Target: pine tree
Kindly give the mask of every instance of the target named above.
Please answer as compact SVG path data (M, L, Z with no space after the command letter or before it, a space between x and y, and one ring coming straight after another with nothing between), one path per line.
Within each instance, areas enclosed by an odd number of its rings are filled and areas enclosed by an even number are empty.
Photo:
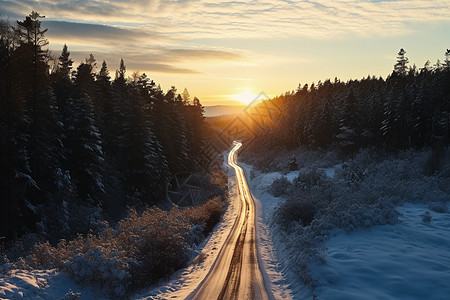
M22 22L18 21L15 33L18 39L18 46L14 52L14 64L16 68L15 73L20 75L20 79L15 80L15 89L17 97L22 97L25 101L25 115L29 121L27 131L28 136L27 151L29 156L31 175L37 186L27 188L26 193L28 201L27 205L35 214L39 214L38 208L44 206L55 191L54 186L57 169L61 167L61 163L64 159L62 140L63 127L53 91L50 85L48 68L48 51L42 48L49 44L45 36L47 29L41 30L41 16L34 11ZM36 229L37 218L31 218L27 225L32 230Z
M190 95L186 87L181 95L183 102L187 105L191 104L189 103L190 101Z
M334 136L336 131L335 126L331 113L331 104L327 100L322 107L317 119L319 132L317 138L317 145L320 147L325 148L330 145L333 141Z
M69 170L64 172L58 167L55 178L55 191L52 197L49 199L47 204L41 208L43 215L41 222L43 226L43 232L40 232L53 244L55 244L62 239L69 239L71 231L70 224L70 206L77 202L78 197L76 191L76 187L73 185Z
M196 157L205 145L206 135L205 137L204 127L205 127L203 115L204 111L199 99L196 97L194 97L192 105L186 103L183 107L186 120L187 132L187 137L190 142L190 150L189 155L190 159Z
M183 111L183 104L180 97L176 96L176 87L171 87L164 97L165 103L163 106L163 118L161 118L163 134L157 137L161 142L166 156L168 159L169 165L171 172L175 173L189 170L191 168L189 158L190 146L187 137L187 129L186 120Z
M94 87L95 95L93 99L94 103L96 119L101 131L106 131L107 129L105 126L105 116L111 112L111 99L113 94L111 86L111 80L107 66L106 62L103 60L102 66L99 72L96 76L96 80L94 83Z
M40 19L45 18L38 13L33 11L23 22L17 20L17 34L20 39L20 45L16 52L15 51L17 63L27 78L22 82L30 120L30 133L31 141L30 145L31 167L33 177L41 179L46 177L48 170L52 174L58 166L57 159L61 144L59 138L55 136L57 132L56 127L60 126L57 119L57 115L55 99L49 86L48 75L48 67L46 63L47 51L41 48L49 44L44 35L48 29L41 30L41 23ZM60 146L55 148L56 145Z
M442 71L443 67L443 66L440 60L438 59L437 59L436 63L433 67L433 69L435 72Z
M165 185L168 181L168 168L165 156L163 154L161 147L152 131L152 122L146 118L144 111L145 98L139 95L140 91L136 89L125 107L124 145L125 179L125 183L129 192L128 194L132 203L141 202L151 204L155 204L164 197Z
M58 67L56 71L52 76L53 82L53 90L55 95L58 108L61 115L63 113L67 98L69 99L72 88L72 84L71 77L73 60L70 57L70 52L65 44L58 60Z
M111 83L111 79L108 69L107 64L104 60L94 82L95 96L93 99L96 123L101 133L102 143L102 147L104 155L103 183L106 197L102 207L104 212L113 219L117 219L123 216L127 206L124 182L124 171L121 152L123 148L122 142L123 130L122 124L123 120L123 115L122 111L124 106L118 92L117 85L113 87Z
M428 105L426 105L427 94L426 87L422 81L422 85L412 104L411 111L412 126L411 130L410 141L411 146L419 147L423 147L426 143L428 139L427 135L430 131L429 127L430 123L427 113Z
M90 97L94 97L95 95L94 81L95 75L93 72L96 64L94 58L91 53L89 60L87 57L86 59L86 63L82 63L78 66L77 71L74 76L76 85L85 93L89 95Z
M102 205L104 194L104 187L102 178L104 157L101 140L101 136L95 123L92 100L89 96L80 89L80 90L73 93L72 98L68 99L65 112L66 138L65 142L68 160L68 165L73 181L77 188L78 194L83 202L95 205Z
M123 58L121 58L120 63L119 69L115 71L117 72L116 73L115 82L119 84L125 84L126 80L125 76L126 72L126 67Z
M70 57L70 53L66 44L65 43L61 54L59 58L58 67L56 73L60 79L67 81L70 81L70 79L72 68L73 61Z
M402 47L398 53L397 59L397 63L394 66L394 72L399 75L402 76L406 76L408 68L407 65L409 62L408 58L405 56L406 52Z
M353 89L350 90L343 103L343 111L339 126L339 133L337 136L341 147L346 151L353 151L357 149L359 145L360 139L360 130L359 126L361 121L358 114L358 109L356 105L357 101Z
M419 70L422 72L431 72L432 70L432 68L430 60L427 60L424 65L424 67Z
M450 49L447 49L445 53L445 59L443 65L444 70L446 71L450 71Z

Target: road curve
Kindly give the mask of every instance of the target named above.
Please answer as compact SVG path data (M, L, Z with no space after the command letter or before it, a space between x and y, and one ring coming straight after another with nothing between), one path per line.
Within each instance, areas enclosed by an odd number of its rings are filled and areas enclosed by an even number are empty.
M240 209L238 215L232 228L210 271L198 288L189 295L188 299L269 299L268 295L265 288L263 279L258 262L256 245L255 241L256 237L255 222L255 206L246 181L242 168L237 165L237 152L243 143L234 142L234 148L229 152L228 159L228 165L234 169L236 174L236 183L239 191L240 205Z

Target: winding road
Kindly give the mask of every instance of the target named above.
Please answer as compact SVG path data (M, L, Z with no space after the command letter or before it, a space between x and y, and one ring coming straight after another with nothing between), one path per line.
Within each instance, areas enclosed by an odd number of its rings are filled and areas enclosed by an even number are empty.
M246 181L242 168L237 165L237 152L243 144L239 142L234 142L234 148L229 152L228 159L228 165L235 169L236 177L236 183L239 190L240 205L240 209L230 233L218 255L209 273L194 292L190 295L189 299L270 299L265 288L263 279L258 262L256 245L255 212L255 206Z

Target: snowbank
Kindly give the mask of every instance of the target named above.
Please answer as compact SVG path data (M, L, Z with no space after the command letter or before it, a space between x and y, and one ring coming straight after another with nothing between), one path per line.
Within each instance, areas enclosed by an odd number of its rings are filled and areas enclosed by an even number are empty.
M260 266L267 277L266 284L276 299L308 299L312 297L312 293L309 287L304 286L286 264L287 260L286 257L285 244L279 242L277 238L278 232L272 227L272 220L276 209L284 200L280 197L275 197L269 193L267 191L274 180L285 176L291 183L298 175L300 171L294 171L283 175L278 172L264 173L254 170L252 166L243 163L239 163L244 170L255 204L257 213L257 238L260 260Z

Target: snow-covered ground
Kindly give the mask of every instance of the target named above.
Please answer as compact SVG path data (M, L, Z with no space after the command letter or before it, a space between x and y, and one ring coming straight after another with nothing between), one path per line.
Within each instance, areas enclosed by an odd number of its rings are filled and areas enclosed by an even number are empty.
M426 205L407 203L396 208L400 213L400 223L396 225L375 226L368 229L360 229L349 234L341 233L331 238L327 243L326 264L318 265L313 268L313 275L318 282L316 292L318 299L440 299L450 299L450 213L444 213L430 212L432 218L431 222L423 222L423 216L428 209Z
M278 172L262 173L253 170L251 165L240 163L245 173L248 183L256 204L260 234L260 252L265 270L270 279L273 283L270 287L277 299L310 299L312 296L312 291L301 282L290 270L286 263L285 250L284 252L285 244L274 242L274 236L278 232L274 232L271 226L272 219L276 209L284 199L279 197L275 197L268 192L268 189L274 180L283 176L292 182L298 175L300 171L296 171L286 174L282 174ZM272 290L278 286L285 294L280 293Z
M80 285L76 283L66 274L57 272L56 270L34 270L30 271L18 270L13 270L6 276L0 274L0 299L9 299L13 300L24 299L34 299L57 300L66 299L70 300L75 299L81 294L81 299L108 299L102 291L98 288Z

